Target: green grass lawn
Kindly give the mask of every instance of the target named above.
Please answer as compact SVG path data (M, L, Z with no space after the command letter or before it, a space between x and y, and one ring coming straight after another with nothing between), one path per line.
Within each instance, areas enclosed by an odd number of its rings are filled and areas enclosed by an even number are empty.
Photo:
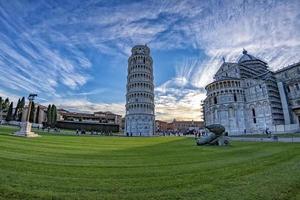
M282 199L300 199L300 144L278 143L233 142L230 147L198 147L192 138L176 137L129 138L123 137L95 137L44 135L38 138L25 138L8 135L14 131L11 127L0 127L0 198L5 199L137 199L259 199L267 200Z

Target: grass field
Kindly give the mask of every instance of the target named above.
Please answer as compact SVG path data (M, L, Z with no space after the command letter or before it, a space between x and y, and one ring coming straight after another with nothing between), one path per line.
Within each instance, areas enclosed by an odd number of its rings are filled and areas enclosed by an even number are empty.
M5 199L235 199L261 199L266 200L271 199L300 199L300 145L284 143L256 143L234 142L228 147L198 147L192 138L174 137L133 138L119 137L96 137L45 135L38 138L22 138L9 135L14 129L7 127L0 127L0 198Z

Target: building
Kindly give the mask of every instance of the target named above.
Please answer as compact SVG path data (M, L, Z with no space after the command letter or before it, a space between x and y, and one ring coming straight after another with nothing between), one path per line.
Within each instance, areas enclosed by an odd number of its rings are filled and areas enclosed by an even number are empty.
M136 45L131 50L132 54L128 60L127 92L126 97L126 110L125 125L125 129L124 133L129 134L135 136L152 136L155 132L154 100L153 67L153 61L150 55L150 49L145 45Z
M163 121L159 120L156 120L156 128L157 132L168 131L175 131L186 132L190 130L195 130L202 129L204 126L204 122L202 121L192 121L194 120L188 121L182 121L174 119L173 121L168 123L168 122Z
M57 109L57 118L56 127L59 128L77 130L75 129L80 129L88 131L116 132L119 132L121 127L121 122L122 116L109 112L102 112L86 113L70 112L64 109ZM41 125L47 126L47 107L39 104L35 104L35 107L33 120L33 126L43 126ZM28 106L25 106L22 116L22 121L26 120L28 110Z
M156 132L166 131L169 130L169 123L164 121L158 120L155 121L156 128Z
M238 61L233 63L224 61L217 72L214 77L214 81L206 86L207 96L203 103L203 108L205 125L216 124L222 124L230 135L234 135L252 133L264 133L267 129L274 132L299 131L299 108L297 104L299 99L300 91L297 87L300 79L300 69L299 63L276 72L270 71L266 62L249 54L244 50Z
M58 109L59 116L60 114L61 116L61 121L73 121L82 122L95 123L99 123L116 124L121 125L121 115L119 115L109 112L94 112L93 114L89 113L86 113L70 112L64 110L62 113L61 109Z
M192 121L194 120L188 121L182 121L174 119L172 123L171 122L171 126L174 128L172 129L176 131L180 131L182 132L190 130L195 129L195 130L203 128L203 123L204 125L203 121Z
M291 65L275 72L275 77L276 77L282 104L283 111L285 123L286 125L295 124L300 124L300 63L296 63L296 64Z
M57 127L59 128L74 129L74 130L78 129L82 129L90 131L90 130L99 131L111 131L116 132L120 131L121 125L122 116L109 112L94 112L93 114L89 113L84 113L70 112L62 109L58 109L58 116Z

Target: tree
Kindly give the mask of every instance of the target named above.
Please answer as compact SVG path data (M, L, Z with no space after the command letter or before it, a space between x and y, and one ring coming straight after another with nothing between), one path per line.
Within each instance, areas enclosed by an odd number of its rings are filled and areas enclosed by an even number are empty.
M51 106L49 103L47 110L47 125L50 126L51 126Z
M3 100L1 96L0 99L0 120L2 120L2 116L3 106Z
M8 110L10 103L9 98L6 98L3 104L3 110L6 111Z
M13 109L13 103L12 101L8 109L6 117L6 121L11 121L13 116L12 117Z
M51 127L55 127L57 119L57 109L55 105L53 104L51 107Z
M31 108L30 111L29 122L34 123L34 118L35 108L35 104L32 100Z
M35 123L39 123L39 116L40 110L40 106L37 107L36 116Z
M21 101L20 102L18 114L18 121L21 121L22 119L23 112L25 105L25 97L22 97Z
M20 99L18 99L17 105L15 109L15 111L13 116L13 120L17 120L18 116L19 109L20 103Z

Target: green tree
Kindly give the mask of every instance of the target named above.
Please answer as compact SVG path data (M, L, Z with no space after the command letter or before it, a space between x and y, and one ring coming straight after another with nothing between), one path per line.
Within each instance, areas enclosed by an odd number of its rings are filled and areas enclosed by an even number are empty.
M34 118L35 108L35 104L36 103L32 102L30 111L29 122L34 123Z
M55 105L53 104L51 107L51 127L55 127L56 126L57 116L57 109Z
M25 105L25 97L22 97L21 101L20 102L18 114L18 119L16 120L21 121L22 119L23 112Z
M18 116L19 108L20 104L20 100L19 98L15 109L15 111L13 116L13 120L17 120Z
M6 98L3 104L3 110L6 111L8 110L10 103L9 98Z
M0 120L2 120L2 115L3 111L2 113L3 109L3 100L1 96L0 99Z
M49 103L47 110L47 125L50 126L51 126L51 106Z
M8 109L6 117L6 121L11 121L13 116L13 103L12 101Z

